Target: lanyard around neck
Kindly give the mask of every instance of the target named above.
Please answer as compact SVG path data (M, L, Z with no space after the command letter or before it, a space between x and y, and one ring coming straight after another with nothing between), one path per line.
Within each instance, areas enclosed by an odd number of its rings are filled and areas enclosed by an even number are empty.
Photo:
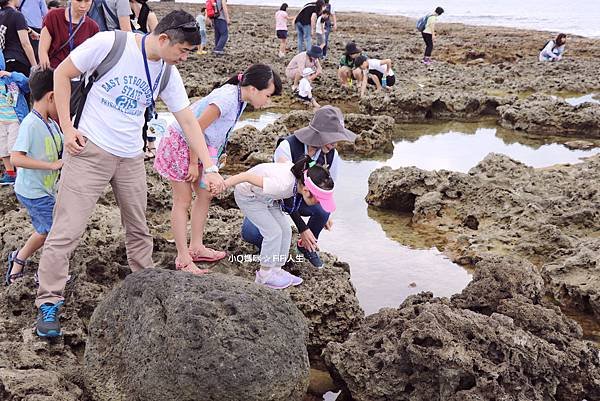
M225 139L225 141L220 150L219 155L226 152L227 145L228 141L228 137L235 127L244 109L244 104L246 103L242 101L241 89L241 85L239 84L237 85L238 101L238 110L236 118L232 126L227 132Z
M298 186L297 179L294 184L292 197L293 199L293 203L291 208L288 208L285 204L284 200L280 200L280 207L283 212L290 214L294 213L299 210L300 204L300 198L302 197L297 196L298 193L297 188L297 184Z
M41 120L45 124L50 135L56 151L57 156L57 160L60 160L62 157L62 143L59 150L59 144L57 144L56 137L49 124L41 115L37 110L33 109L32 108L32 113Z
M164 62L162 62L161 69L153 86L149 70L145 47L145 41L148 35L148 33L142 37L141 44L142 55L143 57L146 76L151 92L151 107L152 113L154 113L156 118L155 106L154 93L157 88L161 77L163 72Z
M69 47L71 52L74 48L74 36L85 21L86 16L84 15L80 18L77 29L73 32L73 27L72 12L71 7L70 5L68 9L69 21L69 26L68 30L69 36L68 42L69 40Z

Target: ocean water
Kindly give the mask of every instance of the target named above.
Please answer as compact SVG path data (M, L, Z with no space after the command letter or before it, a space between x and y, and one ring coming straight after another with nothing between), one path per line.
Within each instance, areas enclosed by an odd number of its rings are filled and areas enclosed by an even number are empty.
M417 18L440 6L446 10L438 22L451 22L475 25L500 26L531 29L555 32L562 32L596 38L600 38L600 0L463 0L416 1L412 0L371 0L367 2L360 0L331 0L334 9L340 11L358 11L394 15L401 15ZM269 6L279 6L285 1L261 0L229 0L230 4L258 5ZM300 7L308 1L302 0L285 0L290 7ZM186 2L204 2L201 0L186 0ZM293 9L289 15L294 15Z

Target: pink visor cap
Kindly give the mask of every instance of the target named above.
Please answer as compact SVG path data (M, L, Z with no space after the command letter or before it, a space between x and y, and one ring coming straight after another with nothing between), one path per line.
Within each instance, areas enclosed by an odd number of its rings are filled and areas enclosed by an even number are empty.
M335 211L336 207L334 197L334 193L333 189L329 190L325 190L320 188L315 184L313 182L310 177L309 178L306 170L304 173L304 182L306 187L310 192L319 202L321 206L327 213L331 213Z

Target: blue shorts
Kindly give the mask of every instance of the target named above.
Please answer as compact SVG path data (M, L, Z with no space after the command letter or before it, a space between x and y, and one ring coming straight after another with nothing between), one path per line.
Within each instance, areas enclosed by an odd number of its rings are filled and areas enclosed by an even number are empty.
M288 35L288 31L286 30L276 30L276 34L278 39L287 39Z
M16 195L18 200L27 210L32 222L33 227L38 234L45 235L49 233L52 225L53 212L55 201L54 197L48 196L35 199L30 199L17 194Z

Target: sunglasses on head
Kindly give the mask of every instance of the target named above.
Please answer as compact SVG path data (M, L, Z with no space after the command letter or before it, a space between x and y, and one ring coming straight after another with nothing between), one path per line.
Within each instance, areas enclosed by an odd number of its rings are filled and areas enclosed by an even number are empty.
M191 32L198 31L199 27L196 21L188 21L190 22L183 23L173 27L171 27L167 30L171 30L180 29L187 32Z

